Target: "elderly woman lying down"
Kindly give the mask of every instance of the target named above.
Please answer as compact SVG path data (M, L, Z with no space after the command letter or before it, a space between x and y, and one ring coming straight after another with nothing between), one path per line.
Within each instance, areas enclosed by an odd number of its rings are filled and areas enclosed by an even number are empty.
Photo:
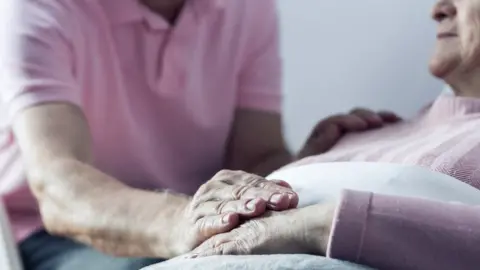
M191 253L190 257L227 254L253 254L306 253L324 255L381 269L480 269L480 207L463 204L348 190L344 191L338 203L328 204L316 204L293 210L271 213L265 216L245 222L242 226L228 233L217 235L202 244ZM455 95L441 95L415 118L375 130L347 135L335 146L324 154L301 160L289 167L319 163L362 161L404 164L419 166L448 175L476 188L480 188L480 0L443 0L435 4L432 17L438 22L437 44L430 66L432 74L444 80L454 91Z

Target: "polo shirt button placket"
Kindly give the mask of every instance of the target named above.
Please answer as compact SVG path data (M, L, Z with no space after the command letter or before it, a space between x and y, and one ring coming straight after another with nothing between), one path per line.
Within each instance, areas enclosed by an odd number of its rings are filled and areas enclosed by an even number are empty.
M198 28L198 22L193 13L191 6L187 6L181 16L177 25L171 30L172 32L167 44L166 47L163 64L163 73L159 81L160 91L164 93L170 93L176 95L183 95L186 90L190 71L194 60L197 48L197 40L198 34L196 31Z

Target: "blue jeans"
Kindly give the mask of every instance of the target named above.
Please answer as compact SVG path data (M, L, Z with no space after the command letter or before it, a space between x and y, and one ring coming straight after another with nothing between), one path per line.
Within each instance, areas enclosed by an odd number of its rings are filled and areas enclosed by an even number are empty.
M25 270L137 270L142 268L163 261L158 259L140 258L120 258L107 255L87 246L62 237L53 236L44 231L39 231L23 241L20 245L20 252Z

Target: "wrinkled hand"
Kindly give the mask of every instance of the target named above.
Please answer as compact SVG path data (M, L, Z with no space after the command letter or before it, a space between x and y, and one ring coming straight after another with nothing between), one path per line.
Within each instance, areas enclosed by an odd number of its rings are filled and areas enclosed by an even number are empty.
M231 171L225 170L220 172L204 185L202 185L194 196L189 206L181 213L178 226L174 227L175 237L179 237L179 241L183 246L178 247L179 253L184 253L189 251L197 246L207 239L218 234L230 231L239 226L243 219L247 219L257 217L263 215L268 209L279 211L285 210L296 207L298 203L298 196L285 181L270 181L258 176L239 171Z
M187 258L193 258L217 255L236 255L259 254L286 254L300 253L325 255L333 219L335 205L315 205L309 207L281 212L268 212L265 216L248 221L230 232L214 236L185 256Z
M371 129L379 128L390 123L396 123L402 119L392 112L378 112L378 113L365 109L354 109L348 114L335 115L327 118L318 123L309 137L296 158L299 159L310 156L324 153L332 147L347 133L365 131Z

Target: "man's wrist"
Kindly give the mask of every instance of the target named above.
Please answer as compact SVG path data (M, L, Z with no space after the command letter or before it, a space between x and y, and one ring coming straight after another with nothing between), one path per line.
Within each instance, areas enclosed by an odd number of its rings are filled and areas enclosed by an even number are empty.
M162 203L155 205L158 207L150 225L151 229L149 233L151 241L150 246L154 249L155 253L164 258L166 257L170 258L184 253L188 246L188 229L185 225L185 210L188 206L191 200L191 197L182 194L178 194L168 191L164 191L157 193L158 198L157 201L162 201Z

